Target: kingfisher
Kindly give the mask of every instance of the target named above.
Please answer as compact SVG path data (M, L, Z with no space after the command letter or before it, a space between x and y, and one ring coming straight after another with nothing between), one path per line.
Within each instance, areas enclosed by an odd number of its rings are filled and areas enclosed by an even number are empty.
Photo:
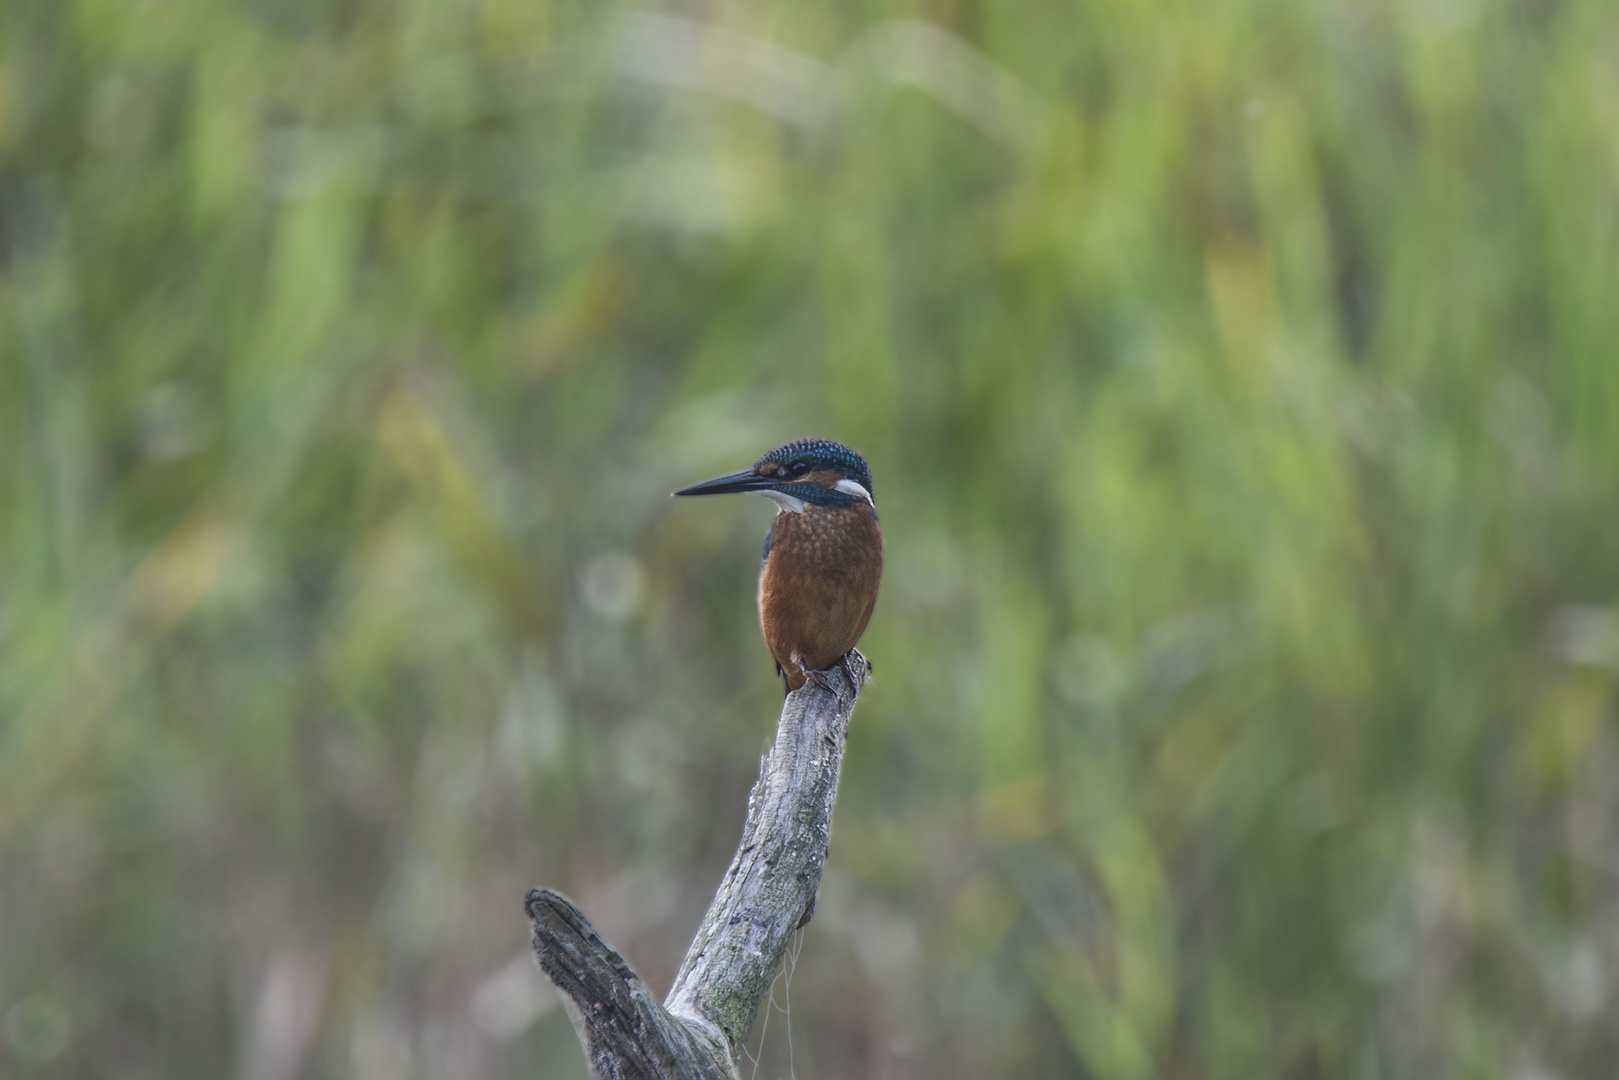
M834 694L825 674L840 666L853 687L855 682L848 660L873 614L881 576L883 548L869 467L860 453L827 439L807 438L781 445L760 457L752 468L674 491L675 497L750 492L764 496L778 507L763 544L758 592L760 620L765 642L788 694L810 681Z

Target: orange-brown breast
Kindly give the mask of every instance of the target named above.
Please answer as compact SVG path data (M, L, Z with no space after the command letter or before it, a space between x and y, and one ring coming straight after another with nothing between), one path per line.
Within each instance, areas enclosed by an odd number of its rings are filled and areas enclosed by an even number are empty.
M857 644L873 612L880 582L883 542L873 509L864 502L843 508L808 505L802 513L780 512L773 521L771 547L760 577L759 600L761 623L767 647L787 677L789 690L805 684L804 670L827 670Z

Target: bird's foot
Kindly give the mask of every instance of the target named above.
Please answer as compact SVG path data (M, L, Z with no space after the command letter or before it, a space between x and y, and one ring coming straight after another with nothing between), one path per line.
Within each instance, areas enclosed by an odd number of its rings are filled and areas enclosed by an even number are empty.
M810 669L806 667L802 669L806 680L825 690L841 701L842 697L841 691L827 678L833 670L841 670L847 681L851 694L858 694L859 681L851 664L851 656L860 656L856 650L851 650L838 659L833 666L823 670ZM865 668L869 676L870 666L868 661Z
M804 668L803 672L807 680L836 697L841 697L828 680L825 671Z

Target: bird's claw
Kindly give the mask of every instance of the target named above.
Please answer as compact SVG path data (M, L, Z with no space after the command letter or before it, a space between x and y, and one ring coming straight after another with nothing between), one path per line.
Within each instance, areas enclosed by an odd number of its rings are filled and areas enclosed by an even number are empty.
M850 656L855 652L852 650L839 658L833 667L824 670L802 669L806 680L825 690L841 701L843 696L836 687L829 681L828 676L832 670L841 670L852 693L858 693L859 683L850 662Z
M828 680L824 671L809 669L805 668L804 673L807 680L836 697L841 697Z

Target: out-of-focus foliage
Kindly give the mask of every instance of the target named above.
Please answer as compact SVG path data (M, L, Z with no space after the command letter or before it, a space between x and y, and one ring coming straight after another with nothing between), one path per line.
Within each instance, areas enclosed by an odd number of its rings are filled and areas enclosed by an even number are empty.
M717 4L673 14L536 0L8 0L0 12L0 1071L9 1078L582 1077L584 1063L563 1008L527 961L522 892L540 882L567 890L661 992L729 856L780 695L751 612L764 501L671 502L666 493L805 433L841 438L869 455L888 543L888 578L864 647L878 674L856 716L827 878L790 987L791 1019L772 1014L761 1068L768 1077L1600 1077L1619 1059L1619 354L1619 6L1608 0L1303 0Z

